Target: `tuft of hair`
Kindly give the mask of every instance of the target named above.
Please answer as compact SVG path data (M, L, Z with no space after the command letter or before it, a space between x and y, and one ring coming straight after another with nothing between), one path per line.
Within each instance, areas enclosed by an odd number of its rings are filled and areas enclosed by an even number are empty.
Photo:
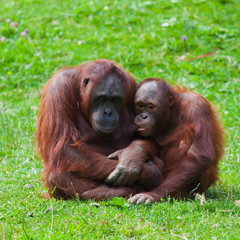
M189 89L187 87L180 85L175 85L174 88L174 90L180 93L190 92L189 91Z

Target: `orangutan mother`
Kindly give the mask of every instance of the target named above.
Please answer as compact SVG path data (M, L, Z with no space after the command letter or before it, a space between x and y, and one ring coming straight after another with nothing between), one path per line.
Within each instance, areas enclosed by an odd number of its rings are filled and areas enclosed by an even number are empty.
M43 90L38 119L36 136L39 151L44 163L43 177L51 195L57 199L61 198L66 199L78 196L82 198L106 199L116 196L128 196L144 190L148 190L159 184L161 177L160 171L148 160L153 159L154 151L151 145L146 141L137 140L133 141L135 131L133 105L136 83L132 76L118 66L112 61L103 59L85 63L76 67L62 69L53 76L46 85ZM130 147L125 153L125 158L134 161L128 161L127 165L122 162L108 159L106 156L119 149L127 147L130 143ZM125 177L117 185L121 186L109 188L103 181L113 172Z

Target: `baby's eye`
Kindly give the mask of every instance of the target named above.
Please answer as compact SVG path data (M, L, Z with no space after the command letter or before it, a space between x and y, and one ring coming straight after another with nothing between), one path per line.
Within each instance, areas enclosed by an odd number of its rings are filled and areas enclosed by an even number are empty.
M142 111L144 107L143 104L139 103L135 105L136 109L136 110L141 111Z
M157 107L155 105L151 104L148 106L148 110L151 112L155 112L157 109Z

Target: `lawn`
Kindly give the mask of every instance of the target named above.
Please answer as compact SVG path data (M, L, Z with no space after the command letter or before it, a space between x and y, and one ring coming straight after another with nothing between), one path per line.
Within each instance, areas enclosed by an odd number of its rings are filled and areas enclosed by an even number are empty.
M74 0L1 0L0 7L0 161L0 177L1 181L0 198L0 239L180 239L240 239L240 194L240 77L240 0L163 0L159 1L127 0ZM34 139L41 89L51 76L61 67L78 65L83 62L101 58L113 59L133 74L138 81L148 77L161 77L173 84L181 84L205 96L217 107L226 130L226 139L225 156L220 164L220 180L217 185L209 189L204 204L197 200L181 201L167 201L149 206L130 206L123 199L101 202L97 205L92 202L46 200L43 196L45 189L41 180L42 162L36 153Z

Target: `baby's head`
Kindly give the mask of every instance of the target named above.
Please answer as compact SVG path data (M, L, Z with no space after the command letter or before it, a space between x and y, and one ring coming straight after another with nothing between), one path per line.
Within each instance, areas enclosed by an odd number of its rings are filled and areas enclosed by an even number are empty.
M149 78L141 82L137 87L135 98L135 105L134 103L136 117L135 118L135 123L138 127L138 132L144 137L148 137L153 136L163 130L166 124L170 117L171 109L174 104L174 97L176 94L173 88L163 80L153 78Z

